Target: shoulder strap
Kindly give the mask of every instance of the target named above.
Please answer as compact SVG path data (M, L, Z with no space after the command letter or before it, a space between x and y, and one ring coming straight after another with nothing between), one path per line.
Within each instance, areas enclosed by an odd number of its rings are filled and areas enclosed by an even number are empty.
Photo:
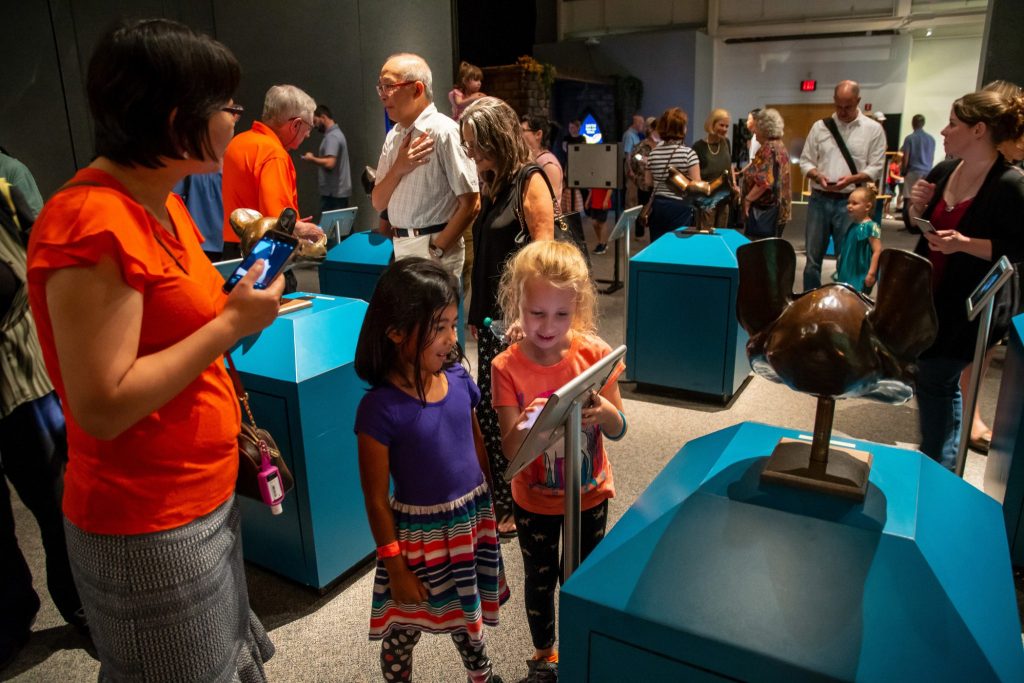
M835 140L839 149L851 172L855 176L858 172L856 165L848 149L844 139L843 139L833 118L830 116L821 120L828 129Z
M526 182L531 175L539 173L547 186L554 205L555 197L554 191L546 174L536 163L528 163L521 168L517 173L514 190L515 196L515 212L521 228L521 233L529 234L528 227L525 220L524 207L524 196L526 189Z

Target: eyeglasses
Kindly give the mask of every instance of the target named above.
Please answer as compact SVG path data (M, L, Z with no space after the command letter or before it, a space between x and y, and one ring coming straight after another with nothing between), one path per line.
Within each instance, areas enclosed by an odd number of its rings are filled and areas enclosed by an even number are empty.
M221 108L221 111L231 114L237 120L241 117L244 112L244 106L236 104L231 104L233 105L228 105Z
M297 120L303 123L311 129L315 127L313 123L307 120L300 116L296 116L289 119L289 121L293 121Z
M386 98L390 96L399 88L416 83L418 81L412 80L414 81L406 81L392 84L378 83L376 86L376 91L380 97Z

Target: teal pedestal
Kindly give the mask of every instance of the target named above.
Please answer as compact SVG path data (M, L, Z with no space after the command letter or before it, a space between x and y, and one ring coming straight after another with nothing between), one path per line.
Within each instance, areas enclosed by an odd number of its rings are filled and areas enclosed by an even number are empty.
M367 304L354 298L314 299L312 307L284 315L257 336L247 338L231 352L250 399L257 423L271 432L295 478L295 488L285 497L283 514L274 516L263 503L241 497L244 556L247 560L306 585L321 589L364 561L376 548L366 518L358 468L357 442L353 429L356 409L367 386L356 376L353 366L355 347Z
M1011 558L1014 565L1024 566L1024 314L1015 317L1012 322L993 428L993 435L985 470L985 491L1003 505L1003 514L1010 547Z
M627 365L640 390L665 388L699 394L720 402L727 402L749 376L750 367L745 348L749 335L737 324L736 301L739 277L735 252L748 239L737 231L724 229L711 234L687 234L681 231L667 233L630 260L627 320Z
M758 473L780 437L800 438L799 432L755 423L742 423L690 442L677 454L566 583L560 597L560 679L573 682L666 681L1024 681L1024 653L1000 508L992 499L918 453L862 441L849 444L874 455L868 493L862 504L793 488L761 485Z
M321 293L330 295L360 299L369 302L380 275L393 259L393 249L391 240L373 231L354 233L330 249L325 260L318 267Z

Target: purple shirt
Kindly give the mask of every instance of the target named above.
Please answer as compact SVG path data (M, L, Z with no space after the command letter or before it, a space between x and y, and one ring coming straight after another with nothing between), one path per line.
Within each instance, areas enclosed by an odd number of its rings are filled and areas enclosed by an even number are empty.
M388 448L390 473L394 486L394 498L403 504L427 506L450 502L464 496L485 481L477 457L473 431L473 409L480 400L480 389L462 366L454 365L445 371L448 382L448 394L439 401L423 406L420 401L390 384L373 388L362 399L357 410L355 431L372 437Z

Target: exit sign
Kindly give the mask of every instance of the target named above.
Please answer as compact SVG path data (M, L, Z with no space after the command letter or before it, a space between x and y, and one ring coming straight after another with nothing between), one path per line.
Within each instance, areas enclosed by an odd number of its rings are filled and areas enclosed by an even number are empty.
M800 90L804 92L810 92L816 90L816 80L802 80L800 84Z

